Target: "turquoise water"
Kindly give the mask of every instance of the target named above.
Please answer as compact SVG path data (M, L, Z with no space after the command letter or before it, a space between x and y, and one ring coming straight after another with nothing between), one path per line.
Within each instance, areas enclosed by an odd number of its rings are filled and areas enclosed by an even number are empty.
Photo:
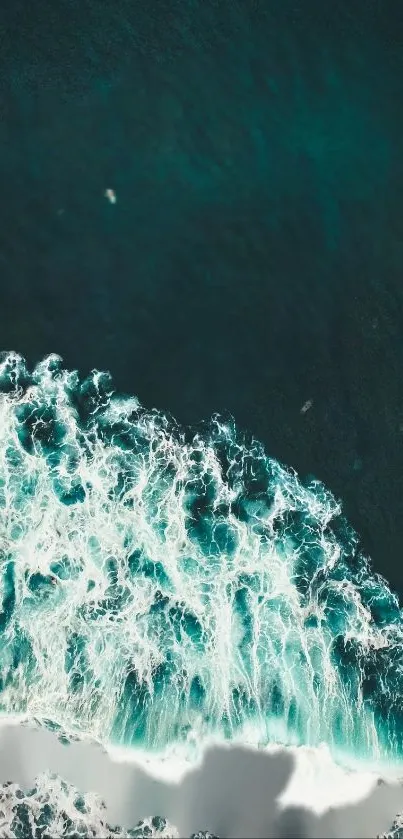
M247 724L256 726L261 743L310 744L327 743L335 757L341 752L377 763L402 759L402 699L403 623L397 599L357 548L357 537L343 518L340 505L319 481L301 482L295 472L267 456L262 446L237 428L232 419L215 417L198 429L182 428L170 417L143 408L136 398L116 395L109 376L94 371L85 381L64 369L58 356L49 356L30 373L21 356L5 354L0 366L0 502L1 588L0 709L7 713L23 712L69 732L87 733L106 743L161 750L173 743L191 744L213 735L232 740Z

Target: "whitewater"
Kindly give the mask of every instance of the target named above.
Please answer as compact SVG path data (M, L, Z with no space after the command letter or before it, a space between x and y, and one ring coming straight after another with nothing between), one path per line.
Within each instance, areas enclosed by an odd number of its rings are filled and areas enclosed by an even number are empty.
M216 416L196 428L183 428L169 415L143 408L136 398L115 394L109 374L93 371L87 379L64 369L60 358L52 354L30 371L21 356L10 352L0 357L0 711L5 718L21 714L68 742L85 736L110 749L123 748L158 756L176 751L194 761L209 740L271 746L326 747L332 760L349 767L360 765L394 779L402 774L403 619L398 600L359 549L358 537L342 516L341 505L319 481L301 481L293 470L268 457L259 442L237 429L233 419Z

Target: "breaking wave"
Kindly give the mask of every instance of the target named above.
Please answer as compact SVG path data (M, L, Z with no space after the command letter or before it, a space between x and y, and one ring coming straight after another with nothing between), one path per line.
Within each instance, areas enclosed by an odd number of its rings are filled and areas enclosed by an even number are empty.
M193 430L180 427L171 417L144 409L135 398L114 394L109 375L95 371L83 382L77 373L64 370L60 358L52 354L30 372L21 356L9 352L0 358L0 710L6 714L24 713L57 730L90 736L104 743L158 751L178 743L189 749L211 736L233 739L252 726L260 743L319 745L325 741L336 758L342 754L378 763L402 758L403 635L401 609L385 580L373 573L334 497L317 480L303 484L294 472L266 456L262 445L219 416Z

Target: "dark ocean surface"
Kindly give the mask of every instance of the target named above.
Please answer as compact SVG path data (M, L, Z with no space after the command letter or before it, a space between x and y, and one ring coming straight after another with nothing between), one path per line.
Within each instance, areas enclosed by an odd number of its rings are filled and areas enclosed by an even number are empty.
M3 0L0 11L0 168L2 191L0 235L0 347L22 353L32 365L52 351L61 355L67 368L110 370L117 389L137 395L145 406L171 412L182 423L193 423L218 411L228 411L264 444L269 455L295 468L302 479L313 474L335 493L376 566L402 597L403 469L403 5L397 0L347 3L240 0L97 0L55 0L38 3ZM106 188L116 191L116 205L105 198Z

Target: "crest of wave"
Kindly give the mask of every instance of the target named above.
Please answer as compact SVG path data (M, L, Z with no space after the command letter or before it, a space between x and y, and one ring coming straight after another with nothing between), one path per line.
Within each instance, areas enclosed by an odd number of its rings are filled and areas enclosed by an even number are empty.
M402 758L402 618L398 603L382 578L372 574L334 498L318 481L303 485L294 473L266 456L260 444L237 431L233 421L216 418L194 430L180 428L170 417L142 408L137 400L114 394L109 376L95 371L85 380L63 369L60 358L50 355L30 373L21 357L9 352L0 359L0 709L5 713L25 712L71 732L88 734L103 742L160 750L180 741L188 749L209 736L236 738L248 727L260 742L315 745L326 741L334 754L346 753L376 762Z

